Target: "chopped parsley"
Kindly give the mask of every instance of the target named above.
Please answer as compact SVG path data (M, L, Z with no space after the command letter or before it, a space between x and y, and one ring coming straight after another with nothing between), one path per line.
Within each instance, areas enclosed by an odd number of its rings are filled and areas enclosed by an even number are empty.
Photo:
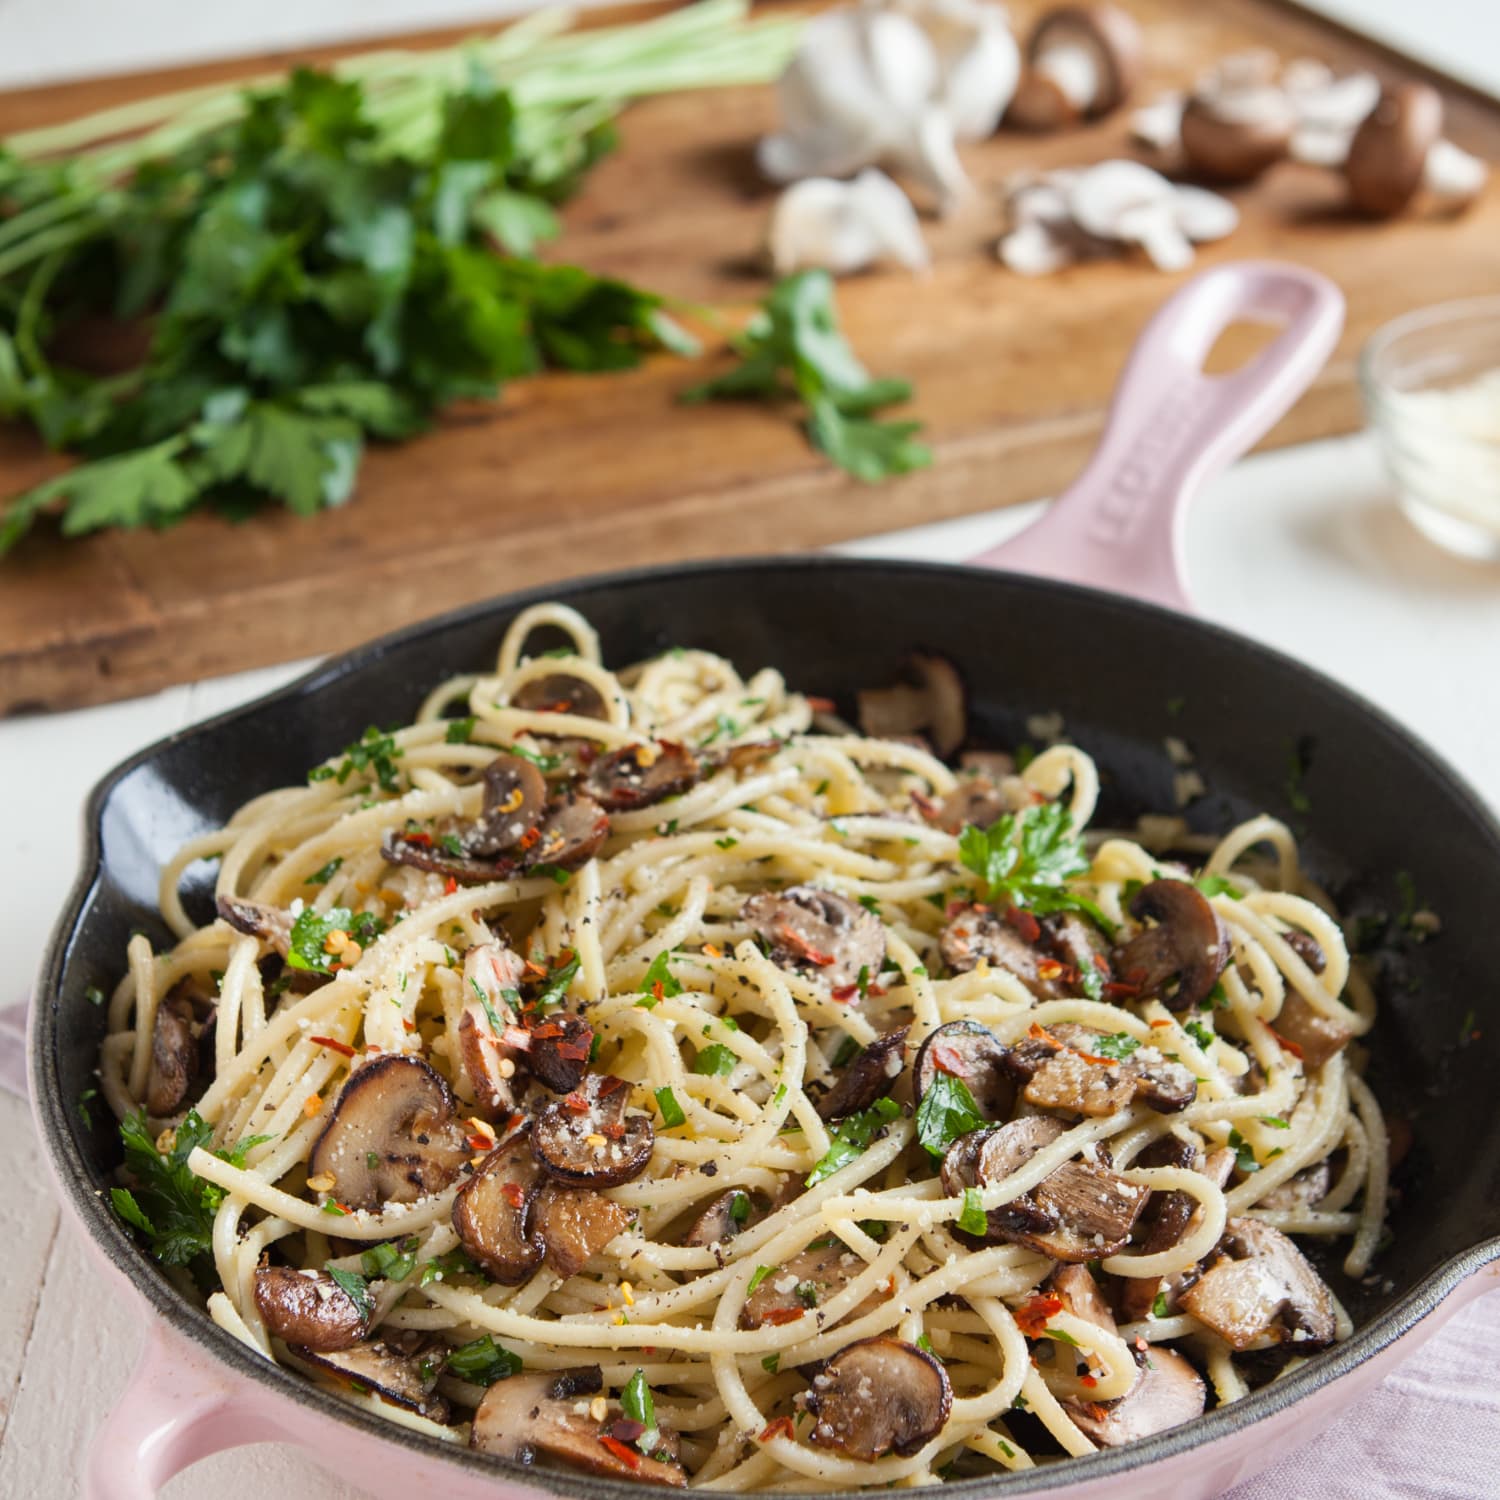
M449 744L468 744L477 724L477 716L469 716L449 721L445 733L445 742Z
M900 1114L900 1106L888 1098L880 1098L868 1109L848 1116L839 1122L832 1134L829 1149L817 1163L806 1180L806 1187L814 1186L859 1157L880 1131Z
M1290 1130L1290 1122L1283 1118L1274 1116L1263 1116L1258 1118L1260 1123L1274 1129L1281 1130Z
M654 1091L664 1126L669 1128L682 1125L686 1122L686 1116L671 1087L663 1087Z
M399 1242L387 1242L378 1244L364 1251L361 1256L361 1263L365 1276L371 1279L383 1279L398 1283L407 1279L415 1268L418 1239L413 1236ZM380 1161L377 1155L376 1164Z
M671 956L670 950L664 950L653 959L642 980L641 993L650 995L657 999L674 997L682 994L682 986L670 973L669 964Z
M695 1074L709 1076L726 1077L732 1073L739 1060L738 1055L727 1045L715 1043L699 1051L694 1061L693 1070Z
M1090 869L1080 839L1072 831L1071 814L1061 803L1051 802L1006 815L984 829L968 824L959 835L960 861L981 880L985 897L992 904L1005 901L1043 915L1064 910L1080 911L1107 934L1113 935L1113 925L1093 902L1067 889L1065 881Z
M763 1357L761 1361L762 1368L767 1372L774 1375L778 1372L779 1366L779 1353L772 1353Z
M1159 1291L1153 1301L1151 1312L1151 1316L1158 1319L1167 1317L1169 1312L1165 1291Z
M746 1288L746 1294L747 1298L752 1295L766 1279L774 1273L775 1267L758 1264Z
M750 1213L751 1205L749 1195L741 1190L735 1190L731 1197L729 1208L730 1216L736 1224L743 1226L747 1221Z
M462 1249L456 1249L446 1255L435 1257L423 1264L419 1276L419 1287L424 1287L435 1281L441 1281L453 1276L478 1274L478 1268Z
M367 946L386 929L387 924L372 913L364 912L356 914L346 908L334 907L322 912L308 906L298 915L291 929L287 963L290 968L325 974L330 973L339 956L325 946L334 932L342 931L362 946Z
M364 781L371 774L383 791L394 792L398 790L398 771L395 762L403 753L391 734L383 732L373 725L366 728L360 739L344 748L342 762L337 765L325 764L309 772L308 781L336 780L342 786L357 772Z
M988 1225L988 1217L982 1205L979 1191L975 1188L965 1188L963 1195L963 1208L957 1220L958 1228L972 1234L981 1235L986 1232Z
M986 1123L968 1087L962 1079L953 1074L938 1072L929 1087L924 1091L917 1109L916 1124L917 1139L932 1156L941 1158L953 1141Z
M374 1305L365 1277L356 1272L338 1268L330 1262L325 1264L325 1270L350 1299L353 1303L362 1321L368 1322L374 1311Z
M447 1361L447 1371L472 1384L486 1386L520 1373L524 1366L520 1356L496 1344L492 1335L486 1334L451 1351Z
M881 917L881 906L879 901L875 896L868 894L863 894L857 897L858 903L867 910L877 917Z
M1215 1033L1209 1028L1196 1020L1188 1020L1183 1027L1186 1032L1202 1050L1207 1051L1212 1047L1216 1039Z
M1252 1147L1243 1137L1237 1129L1231 1129L1228 1138L1228 1146L1236 1152L1236 1165L1240 1171L1249 1174L1261 1170L1261 1164L1255 1155Z
M731 835L726 835L715 840L715 846L722 850L729 850L738 845L738 839Z
M581 961L575 953L566 963L551 969L545 985L534 1002L536 1008L543 1011L562 1004L573 981L579 970Z
M321 886L326 884L340 868L343 862L343 856L335 856L304 880L304 884L308 886Z
M621 1406L627 1418L642 1425L644 1430L635 1441L639 1451L650 1453L660 1442L660 1433L657 1426L653 1395L642 1370L637 1368L624 1387L621 1394Z
M564 764L564 757L556 754L542 753L517 744L513 744L508 747L507 753L529 761L544 773L556 770Z
M1222 875L1201 875L1193 882L1200 893L1209 898L1223 894L1237 900L1243 899L1244 891Z
M78 1097L76 1105L79 1115L87 1129L92 1129L93 1120L89 1102L98 1096L98 1088L90 1087L83 1090Z
M1141 1042L1124 1031L1100 1037L1096 1043L1091 1044L1090 1050L1101 1056L1116 1060L1125 1060L1140 1048Z

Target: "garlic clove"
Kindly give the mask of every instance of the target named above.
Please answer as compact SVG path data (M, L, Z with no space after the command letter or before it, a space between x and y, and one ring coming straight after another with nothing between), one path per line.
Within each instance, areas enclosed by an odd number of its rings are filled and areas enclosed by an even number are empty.
M1240 214L1235 204L1221 195L1196 186L1178 185L1175 190L1175 217L1178 228L1193 242L1200 243L1221 239L1228 236L1239 226Z
M952 122L942 106L931 106L922 112L909 139L893 153L893 160L936 199L939 214L946 216L955 210L971 193L971 185L957 154Z
M929 261L914 209L901 189L880 171L869 168L851 183L813 177L794 184L781 195L772 218L769 243L773 266L779 276L807 267L821 267L836 275L850 274L882 260L893 260L914 270L926 270Z
M882 258L892 260L914 271L926 271L931 264L915 209L903 190L883 172L872 168L862 171L850 186L850 196L859 214L870 227Z
M1076 258L1071 246L1042 221L1026 221L1020 223L997 242L996 255L1015 274L1031 277L1052 274L1073 263Z

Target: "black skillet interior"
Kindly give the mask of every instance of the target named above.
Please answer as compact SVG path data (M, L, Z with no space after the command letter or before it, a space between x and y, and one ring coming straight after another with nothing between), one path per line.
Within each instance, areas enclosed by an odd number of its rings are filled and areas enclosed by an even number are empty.
M299 1396L364 1427L372 1421L245 1354L157 1276L97 1195L119 1158L111 1129L98 1119L87 1129L76 1105L90 1079L105 1017L84 992L116 983L131 930L166 936L155 910L157 871L185 838L219 824L253 794L302 780L308 768L374 725L406 723L430 687L453 672L486 668L515 612L540 598L559 598L582 610L599 630L610 666L680 643L728 655L744 672L774 664L796 688L849 702L853 689L885 680L898 657L916 645L942 651L959 664L969 687L974 742L1009 747L1026 740L1029 715L1061 712L1070 737L1098 759L1104 779L1102 822L1175 806L1165 736L1186 740L1209 790L1186 814L1197 829L1219 831L1262 809L1289 821L1304 839L1305 860L1349 912L1398 912L1404 880L1442 919L1441 933L1420 945L1398 925L1383 971L1381 1023L1370 1037L1372 1084L1388 1112L1411 1120L1415 1144L1398 1177L1392 1241L1369 1285L1351 1286L1329 1271L1363 1334L1244 1404L1141 1445L1081 1461L1091 1469L1131 1467L1262 1415L1368 1354L1433 1303L1464 1264L1500 1255L1500 1113L1494 1107L1500 1028L1493 1006L1493 895L1500 877L1500 829L1471 793L1416 741L1365 704L1294 662L1218 629L1102 593L981 570L811 557L653 570L564 584L468 609L364 647L267 699L151 747L102 783L88 809L87 865L58 928L41 976L33 1068L40 1115L67 1190L92 1235L169 1320L256 1379L296 1381ZM635 1487L537 1474L534 1482L566 1491L638 1493ZM191 871L190 909L207 916L213 871ZM1065 1481L1058 1469L998 1481L1007 1489L1050 1488ZM392 1441L424 1442L382 1427Z

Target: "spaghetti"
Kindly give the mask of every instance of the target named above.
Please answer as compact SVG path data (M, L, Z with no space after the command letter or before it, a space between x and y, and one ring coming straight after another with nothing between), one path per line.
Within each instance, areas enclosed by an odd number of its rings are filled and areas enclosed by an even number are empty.
M1059 743L1023 766L954 770L919 744L860 736L766 669L744 680L725 659L685 649L612 673L586 620L559 604L527 610L505 636L494 673L454 678L434 691L408 728L367 736L299 786L263 794L183 849L162 875L161 909L178 942L159 955L138 935L110 1004L100 1086L121 1121L147 1120L159 1152L198 1130L187 1167L211 1192L212 1318L252 1348L432 1437L626 1477L730 1490L863 1487L1017 1468L1140 1436L1242 1395L1266 1370L1348 1334L1348 1318L1287 1235L1347 1240L1346 1273L1367 1271L1385 1216L1386 1143L1380 1112L1343 1045L1373 1024L1373 1000L1283 824L1263 816L1212 842L1176 832L1171 851L1087 829L1099 782L1086 754ZM188 867L215 858L221 920L198 926L178 895ZM528 657L527 641L544 627L568 645Z

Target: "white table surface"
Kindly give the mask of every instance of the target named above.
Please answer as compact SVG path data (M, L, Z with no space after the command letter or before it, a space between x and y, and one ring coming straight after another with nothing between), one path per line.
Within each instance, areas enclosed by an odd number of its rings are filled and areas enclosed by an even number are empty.
M1368 440L1351 437L1248 459L1210 487L1192 514L1189 548L1192 578L1206 616L1286 650L1362 692L1426 736L1500 809L1500 696L1492 688L1500 649L1500 564L1466 563L1439 553L1397 513ZM9 1191L0 1196L0 1245L5 1246L5 1273L0 1278L0 1496L36 1500L75 1495L87 1437L124 1385L138 1342L137 1311L92 1274L73 1230L59 1222L21 1101L0 1095L0 1133L10 1146ZM170 689L155 697L47 718L0 722L0 766L7 804L0 822L0 867L9 872L0 913L0 997L17 996L28 987L48 929L73 876L78 834L70 819L93 781L113 763L161 735L269 689L296 669L282 668ZM262 1446L210 1459L171 1482L163 1494L176 1499L259 1500L268 1494L331 1500L355 1500L355 1491L328 1479L298 1452ZM959 559L1011 533L1035 507L1024 507L854 543L847 550L861 555Z

